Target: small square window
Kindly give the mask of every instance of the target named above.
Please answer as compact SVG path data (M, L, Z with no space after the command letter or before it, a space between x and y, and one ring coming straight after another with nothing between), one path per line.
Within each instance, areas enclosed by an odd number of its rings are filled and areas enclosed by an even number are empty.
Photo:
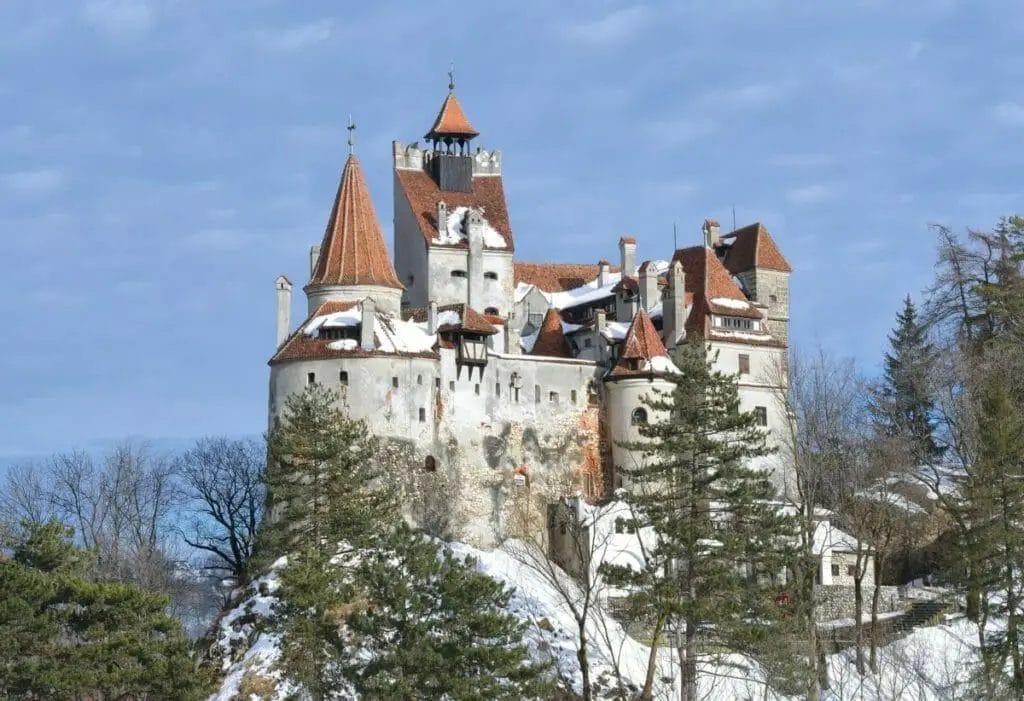
M750 358L749 354L738 354L738 368L739 374L744 375L750 373Z
M847 571L846 569L847 576L854 577L856 576L856 569L855 565L847 565Z
M421 423L426 421L426 412L425 408L419 408L418 412L419 416L419 420Z
M343 370L339 372L339 383L344 386L348 386L349 382L348 372Z
M840 574L840 566L837 564L832 564L831 567L831 573L833 577L838 577Z
M777 303L778 299L776 295L770 293L769 298L769 304L773 304Z
M309 372L307 375L307 384L310 385L315 384L316 380L316 376L314 372Z
M394 388L398 388L399 386L399 379L397 376L393 376L395 377L392 377L392 387Z
M552 391L550 392L549 393L549 402L553 403L557 403L559 398L557 392Z
M453 392L455 391L455 381L453 380L449 382L449 390Z
M570 396L571 401L574 405L577 401L577 392L576 390L572 390Z
M758 425L765 427L768 425L767 415L767 411L766 407L760 406L756 406L753 411Z

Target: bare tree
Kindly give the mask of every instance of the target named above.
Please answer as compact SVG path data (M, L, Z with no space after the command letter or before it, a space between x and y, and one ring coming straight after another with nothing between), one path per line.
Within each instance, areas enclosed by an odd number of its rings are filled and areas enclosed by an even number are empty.
M44 522L51 518L54 514L46 466L35 462L24 462L10 466L3 480L3 486L0 490L0 521L7 523L9 527L16 529L22 521Z
M248 576L248 569L265 498L264 475L266 455L265 447L253 440L234 440L223 437L208 437L200 440L180 458L179 468L184 494L192 516L181 531L186 544L212 555L208 568L228 572L236 582L244 582Z

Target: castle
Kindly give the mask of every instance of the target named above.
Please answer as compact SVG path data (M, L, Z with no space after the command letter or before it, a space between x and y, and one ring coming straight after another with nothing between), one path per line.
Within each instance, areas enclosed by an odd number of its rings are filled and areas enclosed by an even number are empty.
M770 432L786 427L776 397L788 341L790 266L766 228L756 223L722 235L716 220L704 220L701 244L676 250L664 258L639 261L637 239L624 234L618 241L618 265L516 262L515 243L503 184L501 151L470 147L477 136L451 86L426 137L427 145L393 143L394 260L390 255L358 159L349 153L321 244L311 249L307 316L293 331L290 321L292 283L282 276L277 279L277 349L270 361L270 422L283 410L284 398L314 382L337 389L349 414L367 422L372 432L403 451L410 519L428 521L436 531L486 548L510 533L511 508L525 503L541 524L559 499L578 494L592 500L607 498L622 481L618 470L639 458L620 444L638 438L637 426L650 419L642 397L653 389L668 387L663 375L673 371L672 351L686 338L701 337L716 351L718 368L738 375L742 409L755 412ZM788 489L787 473L779 459L763 459L780 491Z

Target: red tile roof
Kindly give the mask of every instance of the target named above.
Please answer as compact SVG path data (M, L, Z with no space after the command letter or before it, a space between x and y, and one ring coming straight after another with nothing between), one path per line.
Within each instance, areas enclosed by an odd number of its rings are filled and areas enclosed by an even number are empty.
M506 247L493 250L513 252L514 244L501 176L474 176L472 180L472 192L441 191L434 180L427 172L420 170L399 169L395 171L399 187L406 196L427 245L443 245L432 242L437 236L437 205L441 200L447 204L449 211L460 206L474 206L483 208L485 220L505 239ZM469 243L463 241L449 246L467 248Z
M755 223L736 230L721 237L725 252L724 265L732 273L741 273L756 267L784 272L791 272L792 268L781 252L768 231L761 223Z
M732 279L728 272L711 249L701 246L697 246L675 251L673 262L677 260L683 265L686 292L693 294L693 306L686 323L687 334L696 334L703 338L707 337L710 330L709 317L711 313L757 319L763 318L761 313L752 307L741 309L713 304L712 299L728 299L747 302L747 298Z
M549 308L545 315L534 344L529 355L569 358L573 357L571 348L562 330L562 320L558 311L553 308Z
M345 165L320 250L320 254L309 285L372 285L403 289L396 275L359 162L354 155L350 155Z
M443 137L452 137L471 138L480 134L471 125L454 93L450 92L446 97L436 118L431 128L424 137L428 139L435 139Z
M539 263L514 262L514 284L524 283L533 285L545 292L563 292L579 287L596 279L600 272L600 266L594 264ZM619 272L619 267L613 265L609 267L610 272Z
M650 318L646 312L641 309L634 317L624 340L616 365L608 374L612 377L623 377L653 374L648 362L653 358L660 356L669 357L661 339Z
M499 330L492 324L489 317L480 313L463 303L450 304L438 306L438 313L446 311L455 311L459 316L461 323L457 325L443 324L439 326L438 331L463 330L488 335L496 334ZM404 317L409 320L421 323L426 322L429 312L427 308L418 307L405 310ZM495 317L501 323L505 323L500 317Z

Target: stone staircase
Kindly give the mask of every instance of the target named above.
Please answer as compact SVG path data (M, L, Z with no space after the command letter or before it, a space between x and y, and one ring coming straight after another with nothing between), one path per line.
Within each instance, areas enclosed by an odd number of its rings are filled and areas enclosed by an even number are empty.
M949 612L952 607L950 602L940 599L926 600L916 601L907 609L906 613L895 621L895 628L902 633L906 633L923 626L934 625L939 621L942 615Z

